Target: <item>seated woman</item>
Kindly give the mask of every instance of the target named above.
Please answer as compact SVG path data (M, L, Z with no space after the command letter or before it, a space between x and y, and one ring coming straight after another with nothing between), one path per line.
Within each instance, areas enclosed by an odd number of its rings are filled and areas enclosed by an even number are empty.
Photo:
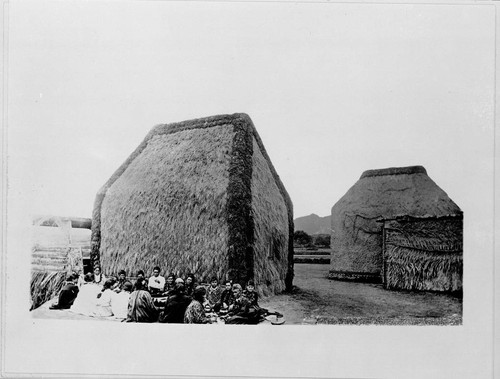
M113 314L116 318L123 319L127 318L128 305L131 293L133 287L131 283L127 281L123 286L120 292L113 295L111 299L111 309Z
M147 289L148 285L148 281L145 277L145 274L143 270L139 270L137 273L137 278L136 283L135 282L133 288L135 288L135 285L138 281L142 282L143 288Z
M93 271L94 277L94 283L95 283L102 287L105 281L106 281L106 277L102 273L100 267L96 266Z
M194 290L196 287L194 274L190 273L189 273L186 278L185 283L185 289L186 295L193 297Z
M228 317L225 323L228 324L257 324L261 321L262 317L261 313L254 308L251 304L250 300L245 296L244 296L242 288L240 284L234 284L232 288L233 290L234 302L229 307Z
M219 285L218 281L216 277L213 277L210 282L210 285L207 290L207 300L211 308L214 309L216 308L216 305L220 303L222 294L222 289Z
M167 276L165 283L164 289L163 296L169 296L173 294L175 287L175 283L176 277L175 279L175 274L171 273Z
M127 317L126 322L144 322L149 323L157 321L158 315L160 309L155 306L151 294L147 291L146 291L142 281L137 281L135 285L135 290L131 293L128 305Z
M211 321L206 317L205 310L203 304L205 301L205 297L206 291L204 287L198 286L193 293L193 297L191 302L188 306L185 313L184 318L184 323L195 324L205 324Z
M67 277L66 282L64 286L61 290L58 297L58 303L54 304L49 307L51 309L69 309L72 305L77 296L79 291L78 287L76 283L78 279L78 276L75 272Z
M113 288L114 292L119 293L123 290L124 287L127 283L131 285L129 286L132 286L131 282L126 278L126 271L122 269L122 270L119 271L118 276L117 282Z
M112 298L114 294L113 288L116 282L114 279L107 279L104 284L102 288L101 293L97 295L97 300L96 309L94 315L98 317L108 317L113 316L111 305Z
M186 310L192 299L188 296L185 293L184 281L180 278L176 278L175 287L172 294L168 298L167 302L164 309L160 315L159 320L160 323L183 323Z
M94 275L91 273L87 273L84 277L84 283L81 287L79 291L78 295L70 309L71 312L88 316L95 314L97 303L97 295L101 292L101 288L96 284L94 282Z
M233 303L232 282L230 281L226 281L225 283L225 287L221 294L220 302L213 307L216 312L227 313L227 312L229 305Z

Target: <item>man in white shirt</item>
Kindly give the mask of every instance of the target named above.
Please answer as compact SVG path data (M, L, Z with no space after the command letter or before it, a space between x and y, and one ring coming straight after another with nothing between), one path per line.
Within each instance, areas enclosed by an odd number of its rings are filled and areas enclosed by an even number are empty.
M152 296L159 296L163 292L165 284L165 278L159 275L160 271L160 267L156 266L153 270L153 275L149 278L148 285L149 292L150 292Z

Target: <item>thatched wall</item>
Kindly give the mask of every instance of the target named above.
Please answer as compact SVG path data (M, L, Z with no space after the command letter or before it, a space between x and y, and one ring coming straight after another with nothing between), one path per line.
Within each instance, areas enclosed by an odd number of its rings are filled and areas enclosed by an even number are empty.
M101 264L105 273L114 273L123 268L130 272L140 268L148 271L157 265L167 272L204 274L223 275L227 270L225 257L229 236L225 212L227 205L227 189L229 181L230 147L235 134L230 125L220 125L212 128L180 131L167 136L163 135L153 136L140 156L132 162L108 191L101 208Z
M274 216L260 218L255 226L255 211L275 212L253 203L262 198L253 196L254 183L255 173L254 166L258 160L259 170L267 175L266 183L273 182L273 200L285 206L285 217L280 219L289 240L293 238L293 214L291 202L277 174L249 117L243 114L217 116L155 127L136 150L99 191L95 201L92 224L92 257L94 265L100 265L105 273L113 273L122 268L130 272L139 269L150 271L155 264L170 272L185 274L192 271L201 280L207 280L214 275L222 279L229 278L242 283L259 276L265 268L260 261L261 257L256 249L257 228L276 228L276 226L262 221L274 220ZM283 281L289 289L293 278L293 260L285 259L280 263L286 268L274 272L278 277L262 276L272 291L284 288ZM283 255L294 256L290 244L282 243Z
M365 171L360 178L332 208L332 227L331 244L332 248L330 278L381 281L382 259L382 224L376 220L394 218L402 216L423 217L440 217L461 215L460 209L435 182L428 177L425 169L421 166L395 167L385 169Z
M463 224L461 216L454 218L393 220L384 222L384 287L392 289L447 291L461 291L463 270L462 246Z
M288 269L288 254L289 232L287 206L271 173L266 160L254 140L253 171L252 184L253 210L255 230L255 275L254 279L264 294L273 293L278 293L286 289L285 281Z

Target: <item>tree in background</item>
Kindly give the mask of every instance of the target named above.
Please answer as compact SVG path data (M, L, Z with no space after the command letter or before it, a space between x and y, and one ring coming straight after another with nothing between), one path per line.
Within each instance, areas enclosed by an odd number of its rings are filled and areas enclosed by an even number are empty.
M314 240L313 242L315 246L320 247L329 248L330 246L330 235L328 234L319 234L314 236Z
M312 237L305 232L301 230L299 230L294 232L294 245L306 246L311 244L312 242Z

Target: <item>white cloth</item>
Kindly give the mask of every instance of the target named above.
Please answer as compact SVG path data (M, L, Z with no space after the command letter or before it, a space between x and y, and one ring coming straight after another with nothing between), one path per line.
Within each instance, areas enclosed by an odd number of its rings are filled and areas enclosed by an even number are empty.
M122 291L119 293L114 293L111 299L111 307L113 315L117 318L123 319L127 317L128 305L129 300L130 296L130 292Z
M165 278L159 275L158 277L152 276L149 278L148 283L148 287L149 287L164 291L163 290L165 285Z
M95 316L100 317L106 317L113 316L113 313L111 307L111 303L112 297L115 293L110 289L106 289L97 300L97 304L96 309Z
M96 310L97 302L97 296L101 290L97 284L93 283L85 283L81 287L77 296L73 304L70 309L71 312L85 315L89 316L94 314Z

